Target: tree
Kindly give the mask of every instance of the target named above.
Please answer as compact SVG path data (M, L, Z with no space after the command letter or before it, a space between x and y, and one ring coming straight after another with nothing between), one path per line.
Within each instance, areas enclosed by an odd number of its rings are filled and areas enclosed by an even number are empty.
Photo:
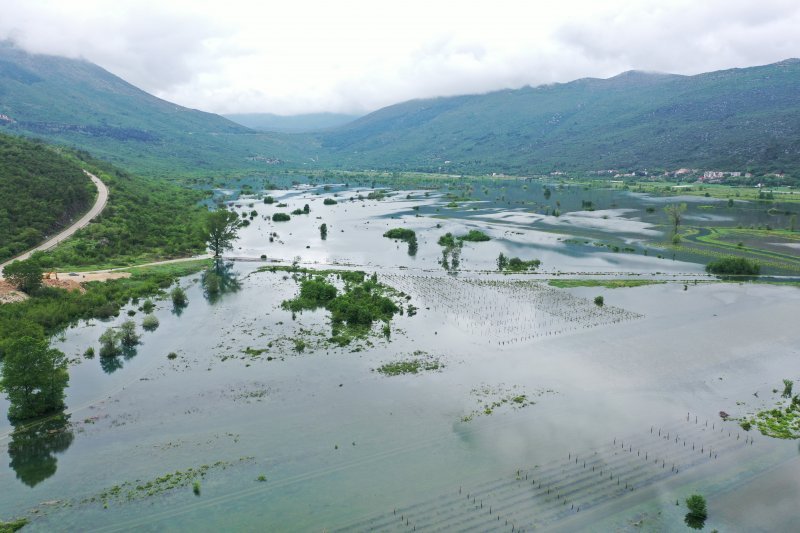
M497 262L498 270L503 271L508 265L508 260L506 256L502 253L500 253L497 259Z
M139 343L139 336L136 332L136 323L132 320L127 320L121 324L119 334L119 339L122 345L127 348L133 347Z
M3 271L4 277L13 285L18 289L29 294L39 288L42 284L43 269L35 262L28 259L23 261L16 261L5 267Z
M238 229L242 226L242 222L234 212L223 210L218 210L208 213L206 218L205 225L206 242L213 253L215 257L219 257L224 250L232 248L235 239L237 235Z
M673 236L678 235L679 227L682 221L682 217L687 208L687 203L682 203L680 204L671 204L664 207L664 210L668 216L670 223L673 228Z
M0 386L10 402L8 417L12 422L33 418L49 413L64 409L64 390L68 382L67 359L64 353L56 349L50 348L49 343L44 339L25 336L14 341L8 346L0 378Z
M121 353L120 340L118 333L111 328L109 328L98 338L101 345L99 353L101 358L108 358L117 356Z
M689 511L686 515L684 521L690 528L697 529L702 529L707 518L707 507L705 498L701 495L695 494L686 499L686 504Z
M327 224L323 223L324 224L321 224L319 228L320 230L320 234L321 240L326 240L328 231Z

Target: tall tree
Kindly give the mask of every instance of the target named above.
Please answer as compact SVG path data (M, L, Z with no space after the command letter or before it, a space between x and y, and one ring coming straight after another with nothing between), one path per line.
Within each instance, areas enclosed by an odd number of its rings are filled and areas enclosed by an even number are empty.
M682 221L683 214L687 208L687 203L682 203L680 204L670 204L664 207L664 211L665 211L673 228L673 236L678 235L679 227Z
M51 348L46 340L26 336L16 340L8 346L0 376L0 387L5 393L11 404L8 411L8 417L12 422L28 419L64 409L64 390L68 382L67 359L64 353L56 349Z
M232 247L238 231L242 224L237 215L233 212L223 209L211 212L207 215L205 227L206 237L206 242L216 258L220 257L223 251Z

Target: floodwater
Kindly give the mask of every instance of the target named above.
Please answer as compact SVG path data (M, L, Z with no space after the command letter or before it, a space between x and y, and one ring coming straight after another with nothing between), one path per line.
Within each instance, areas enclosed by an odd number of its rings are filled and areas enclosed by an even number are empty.
M158 330L143 333L135 352L110 362L81 356L106 329L127 319L126 309L109 323L95 320L68 330L54 345L73 358L66 425L56 421L36 432L14 432L4 419L0 427L0 518L31 517L30 530L122 531L127 530L389 531L528 530L685 530L683 499L695 492L706 495L709 507L708 531L783 531L794 527L800 476L797 442L773 440L720 419L720 410L737 417L774 404L783 379L800 380L800 333L795 326L800 293L796 287L711 283L699 264L566 242L586 237L542 230L522 212L490 203L447 208L448 198L412 190L383 200L349 201L359 192L341 187L272 191L286 209L239 197L237 211L258 211L230 254L241 259L231 267L239 287L211 301L204 294L197 275L182 279L190 304L177 315L168 300L157 301ZM417 314L394 317L390 340L378 334L344 347L329 344L330 323L324 310L293 315L279 306L299 288L288 272L257 271L273 259L310 266L360 268L409 296ZM632 243L659 229L621 204L571 219L571 227L625 234ZM540 279L557 275L620 273L667 282L643 287L555 289ZM493 240L464 245L459 273L450 275L441 267L438 237L446 232L460 234L482 228ZM169 473L208 466L197 496L188 483L168 490L154 490L146 484ZM393 377L374 371L384 363L422 356L439 361L440 369ZM498 275L495 262L499 253L542 261L541 275ZM409 257L406 244L381 237L392 226L416 229L420 251ZM288 212L307 204L311 212L280 223L263 218L277 211ZM327 223L328 239L321 241L318 226ZM307 343L302 353L293 347L299 337ZM338 205L323 205L335 193ZM603 295L603 308L592 302Z

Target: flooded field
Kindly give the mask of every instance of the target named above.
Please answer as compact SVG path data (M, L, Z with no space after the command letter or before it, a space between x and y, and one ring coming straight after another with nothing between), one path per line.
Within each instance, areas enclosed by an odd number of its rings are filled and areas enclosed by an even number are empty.
M117 358L84 357L105 330L131 318L140 326L144 313L133 303L110 321L93 320L70 329L52 343L72 359L65 415L18 429L0 419L0 517L29 516L31 530L490 531L574 530L685 531L683 499L696 492L708 498L708 531L789 531L795 525L800 463L797 441L774 439L741 427L736 419L776 405L785 379L800 380L799 289L795 286L717 282L686 251L673 254L664 245L663 199L626 191L551 191L547 209L541 184L519 181L502 191L475 186L469 201L418 188L389 194L344 185L268 191L274 202L242 195L229 202L246 220L216 295L209 294L201 273L180 280L190 303L177 311L168 297L155 302L158 328L141 332L141 343ZM297 296L308 271L317 269L341 294L349 282L341 272L365 271L398 306L391 320L343 340L325 307L295 311L282 303ZM542 264L513 272L497 269L500 255ZM416 246L383 235L394 227L414 230ZM594 279L599 284L560 289L548 280ZM641 286L608 288L600 283L618 279L635 280ZM489 240L458 240L473 230L481 231ZM685 217L703 216L706 211L692 204ZM720 214L734 229L738 224L735 214ZM277 211L290 214L290 221L274 221Z

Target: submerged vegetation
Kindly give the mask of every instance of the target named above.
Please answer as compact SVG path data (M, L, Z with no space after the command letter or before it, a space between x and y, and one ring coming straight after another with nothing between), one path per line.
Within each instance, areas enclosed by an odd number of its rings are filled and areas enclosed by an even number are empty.
M334 274L344 284L341 293L329 280L330 274L315 274L309 270L300 281L300 292L297 297L283 302L282 307L293 312L323 308L330 312L333 330L332 340L340 344L348 344L353 336L362 336L368 333L374 322L381 321L388 325L391 319L400 309L393 299L387 296L391 290L377 281L377 275L368 276L362 271L339 271Z
M411 357L384 364L374 370L386 376L394 376L406 374L417 374L424 371L435 371L445 367L438 358L431 356L422 350L418 350L413 353Z
M478 416L486 416L491 415L500 408L505 407L512 409L519 409L530 406L535 404L528 393L518 386L507 387L502 385L495 386L483 385L479 387L472 389L471 394L476 400L479 406L468 414L461 417L461 422L469 422ZM539 390L535 392L535 396L541 396L547 393L553 393L553 390Z
M418 249L418 245L416 233L414 230L403 228L394 228L384 233L383 236L387 238L400 240L408 243L408 254L412 256L416 255Z
M537 259L529 260L523 260L517 257L507 257L502 253L500 253L497 259L498 270L518 273L519 272L524 272L537 269L541 265L541 261Z
M656 280L613 279L609 280L583 279L552 279L547 281L550 286L561 288L592 287L600 287L612 289L614 288L635 287L657 284L662 284L666 281Z
M132 277L99 282L85 283L85 293L48 287L42 288L25 301L0 305L0 358L6 352L8 344L24 336L44 339L83 319L112 317L118 314L120 308L132 299L157 295L164 295L164 291L179 277L195 272L207 265L208 261L178 263L132 270ZM172 291L173 301L177 298L185 306L185 292L177 287Z
M800 395L792 396L794 381L789 379L783 379L783 389L780 395L780 399L776 401L774 407L759 410L754 415L741 417L737 423L747 432L755 426L763 435L780 439L800 439ZM776 388L772 392L776 394L780 391Z

